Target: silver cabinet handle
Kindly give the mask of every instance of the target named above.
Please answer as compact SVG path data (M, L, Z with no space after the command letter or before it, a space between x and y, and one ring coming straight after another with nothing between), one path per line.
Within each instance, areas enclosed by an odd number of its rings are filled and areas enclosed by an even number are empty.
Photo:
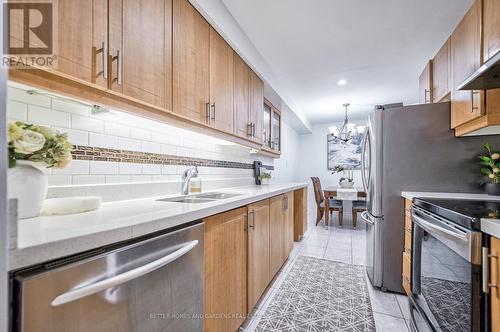
M255 227L254 223L255 221L255 210L253 210L248 212L249 217L251 214L252 218L250 219L251 218L249 218L249 223L248 227L252 229L256 228ZM251 224L250 221L250 220L251 220Z
M256 132L256 128L255 123L252 123L252 137L255 138Z
M206 114L207 122L210 122L211 118L211 115L210 104L208 101L205 105L206 109Z
M430 90L426 89L424 91L424 102L425 104L430 103L430 97L428 101L427 96L427 94L430 93Z
M482 251L482 291L487 294L489 293L489 275L490 271L489 266L489 249L483 246Z
M127 282L152 272L176 260L189 252L199 243L198 240L193 240L184 245L179 249L159 259L134 269L101 281L85 286L76 288L68 291L58 296L51 302L51 306L54 307L69 303L96 293L101 291Z
M370 225L374 225L376 223L370 219L368 215L368 212L367 211L363 211L361 215L361 217L366 223Z
M247 136L252 137L253 133L253 125L252 123L248 123L247 126Z
M216 106L215 101L211 106L211 110L213 110L213 115L211 115L211 120L214 120L215 122L216 118Z
M471 113L474 113L476 109L477 110L480 108L476 106L474 106L474 97L475 95L480 93L480 91L474 90L472 90L471 93L471 105L472 105L471 109Z
M108 79L108 52L107 43L103 41L101 45L101 48L96 50L96 54L101 54L102 61L103 65L103 69L102 72L96 74L98 76L102 74L104 79Z
M122 83L122 54L119 49L118 51L117 49L117 55L112 58L112 61L117 61L117 77L113 79L113 82L117 82L120 86Z
M416 215L414 211L411 212L412 221L422 228L430 233L438 233L448 238L468 243L470 241L466 235L450 230L444 228L427 221L420 217Z

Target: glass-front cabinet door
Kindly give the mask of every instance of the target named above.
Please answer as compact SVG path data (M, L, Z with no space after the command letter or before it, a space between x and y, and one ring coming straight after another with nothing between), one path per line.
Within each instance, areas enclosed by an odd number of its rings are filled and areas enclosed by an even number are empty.
M262 130L263 136L264 146L268 148L271 148L271 122L272 110L272 106L269 102L265 101L264 104L263 130L263 132Z
M275 107L267 100L264 100L264 111L263 130L264 148L273 153L279 153L281 150L281 112Z
M276 109L273 109L272 116L272 128L271 132L272 136L271 141L271 149L278 151L282 150L281 149L281 116L280 112Z

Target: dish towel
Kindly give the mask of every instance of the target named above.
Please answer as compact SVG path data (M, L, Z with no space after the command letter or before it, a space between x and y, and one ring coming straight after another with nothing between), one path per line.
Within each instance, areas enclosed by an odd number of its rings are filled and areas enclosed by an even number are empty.
M358 199L358 193L357 189L353 188L341 188L337 189L337 197L335 197L336 199L341 200L348 200L353 201Z

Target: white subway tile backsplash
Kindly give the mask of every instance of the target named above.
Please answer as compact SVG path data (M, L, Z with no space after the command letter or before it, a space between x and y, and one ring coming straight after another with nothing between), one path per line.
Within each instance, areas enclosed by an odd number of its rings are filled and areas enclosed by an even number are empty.
M118 140L118 148L123 150L136 151L141 151L141 141L127 138L119 137Z
M69 141L74 145L88 145L89 141L88 137L89 135L87 131L85 131L70 129L58 127L54 127L52 128L62 133L67 133Z
M153 180L154 182L171 181L171 179L169 175L153 175Z
M50 108L51 106L51 98L46 96L38 95L35 94L31 95L26 92L26 90L18 89L19 88L8 87L7 97L9 100L13 100L21 102L28 104L40 106Z
M48 182L49 186L55 186L66 185L70 185L72 182L72 176L68 175L49 175L48 178Z
M161 173L165 175L168 174L166 175L178 174L177 166L175 165L162 165L161 168Z
M131 182L135 183L146 182L151 182L153 178L151 175L133 175L135 176L131 176Z
M16 120L23 121L27 121L27 105L23 103L14 101L8 101L7 106L7 114L9 118Z
M105 177L105 182L107 183L111 183L115 184L120 183L130 183L131 181L131 176L123 175L111 175Z
M147 141L152 139L151 138L152 136L150 131L143 129L135 128L131 128L130 133L130 137L136 139L143 140Z
M162 144L161 147L161 153L164 154L173 155L177 155L177 147L173 145Z
M170 140L170 136L169 135L164 133L152 132L152 141L161 143L168 144Z
M161 145L160 143L148 142L143 141L142 143L141 141L141 150L142 152L157 153L161 153Z
M53 170L53 174L56 175L84 175L89 174L90 167L90 163L89 161L79 160L73 160L70 164L70 165L63 169L58 169L54 168Z
M72 184L75 185L100 184L104 184L105 182L105 176L101 175L74 175L72 180Z
M90 174L103 175L108 175L119 174L119 163L103 161L91 161L90 164Z
M105 122L105 134L118 136L123 137L129 137L130 135L130 128L126 126L109 122Z
M136 174L142 174L142 164L130 163L120 163L119 166L119 174L127 174L131 175Z
M150 174L157 175L162 174L162 170L161 166L163 165L155 164L143 164L142 167L142 173L145 174Z
M100 133L104 133L104 121L102 120L89 117L86 117L73 114L71 117L71 128L76 129L82 130L90 132Z
M69 128L70 126L70 114L64 112L52 110L50 109L32 105L28 105L28 121L32 123Z
M52 108L56 110L67 112L83 116L89 116L90 114L90 106L88 106L73 102L59 99L57 98L53 98L52 101Z
M109 135L106 135L94 133L89 133L89 145L97 147L113 149L118 149L118 137Z

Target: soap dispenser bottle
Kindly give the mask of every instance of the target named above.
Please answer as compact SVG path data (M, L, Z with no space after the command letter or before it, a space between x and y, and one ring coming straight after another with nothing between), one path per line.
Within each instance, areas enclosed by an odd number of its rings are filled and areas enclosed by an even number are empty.
M202 190L201 176L199 172L198 173L197 171L197 175L192 177L190 181L189 189L190 193L200 193ZM198 171L197 168L196 166L196 170Z

